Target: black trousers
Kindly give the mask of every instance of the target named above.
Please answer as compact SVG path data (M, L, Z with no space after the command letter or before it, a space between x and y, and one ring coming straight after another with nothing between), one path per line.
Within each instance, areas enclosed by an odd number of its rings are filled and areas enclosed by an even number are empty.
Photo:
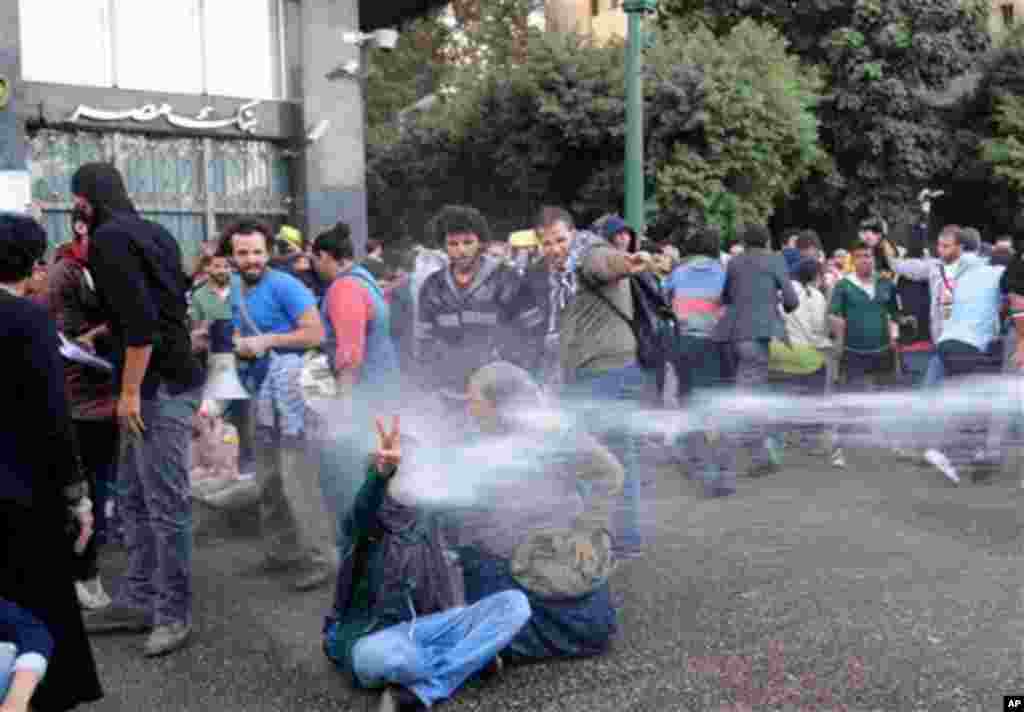
M116 421L111 419L99 421L73 421L74 429L81 458L88 477L94 505L95 533L82 555L76 557L73 571L76 581L88 580L98 575L98 556L101 539L108 534L108 523L106 519L107 502L114 500L116 489L119 433Z

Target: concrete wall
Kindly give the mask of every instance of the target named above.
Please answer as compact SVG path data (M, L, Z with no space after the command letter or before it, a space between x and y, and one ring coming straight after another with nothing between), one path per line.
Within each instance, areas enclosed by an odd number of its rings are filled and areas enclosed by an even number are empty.
M25 142L23 125L18 121L17 112L23 100L20 88L19 35L18 2L0 2L0 76L4 77L12 90L12 94L5 109L0 109L0 170L22 170L25 166Z
M358 254L362 254L367 236L367 206L365 182L365 168L363 79L346 75L329 81L325 76L339 66L354 60L360 62L360 72L364 72L366 58L357 46L345 44L341 35L359 28L357 0L305 0L301 3L303 120L308 129L324 119L331 122L326 134L317 142L307 145L304 171L306 184L304 214L308 237L312 237L341 220L350 225Z

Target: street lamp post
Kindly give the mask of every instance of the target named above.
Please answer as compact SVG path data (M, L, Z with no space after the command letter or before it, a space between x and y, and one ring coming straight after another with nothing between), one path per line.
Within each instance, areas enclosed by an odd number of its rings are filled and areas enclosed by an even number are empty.
M643 34L643 20L645 15L654 13L657 8L657 0L625 0L623 8L628 18L628 32L626 54L626 123L625 188L625 221L639 234L645 231L644 158L643 103L643 50L645 42Z

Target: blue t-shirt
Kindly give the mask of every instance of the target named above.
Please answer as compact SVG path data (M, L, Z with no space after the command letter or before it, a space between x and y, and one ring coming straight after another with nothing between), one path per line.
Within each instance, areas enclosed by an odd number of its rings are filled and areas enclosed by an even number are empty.
M295 330L298 326L300 316L310 308L316 308L316 300L312 292L298 279L286 273L269 268L263 278L255 286L247 285L246 304L249 316L262 334L286 334ZM242 294L242 283L239 275L234 274L231 281L232 295L232 317L235 328L244 336L255 335L252 329L247 326L241 316L238 297Z

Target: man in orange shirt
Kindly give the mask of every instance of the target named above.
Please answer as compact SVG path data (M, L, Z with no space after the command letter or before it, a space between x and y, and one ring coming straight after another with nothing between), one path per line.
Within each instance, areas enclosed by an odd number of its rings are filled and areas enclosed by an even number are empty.
M338 545L343 551L345 543L341 526L365 474L365 457L373 445L374 432L367 425L373 422L372 412L384 412L397 406L399 369L397 352L391 339L390 309L382 289L368 270L356 263L349 225L341 222L317 237L312 246L312 263L328 288L320 308L326 335L321 347L326 355L337 385L337 400L328 407L328 432L323 433L321 452L321 486L325 500L334 518Z

